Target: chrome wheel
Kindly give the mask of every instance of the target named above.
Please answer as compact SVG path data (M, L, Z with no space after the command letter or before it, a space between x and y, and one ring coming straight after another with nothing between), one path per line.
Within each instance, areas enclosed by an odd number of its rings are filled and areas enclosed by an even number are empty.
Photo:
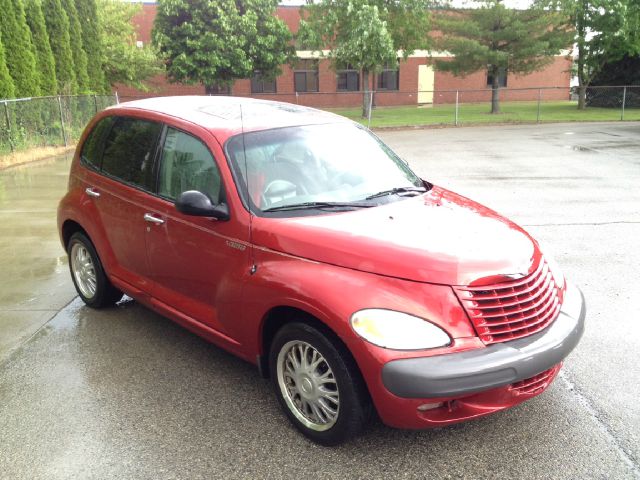
M76 284L81 293L88 299L93 298L96 293L97 283L97 278L95 266L91 255L85 246L78 242L73 244L70 254L71 267Z
M337 384L333 371L325 358L311 345L303 341L294 340L284 344L280 350L277 359L277 378L279 388L288 407L295 417L305 426L316 431L324 431L330 429L337 421L340 405L340 398Z

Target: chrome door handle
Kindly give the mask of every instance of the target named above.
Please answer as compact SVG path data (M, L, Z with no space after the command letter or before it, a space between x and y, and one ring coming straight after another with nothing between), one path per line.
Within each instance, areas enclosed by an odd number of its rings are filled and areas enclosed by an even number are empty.
M97 198L100 197L100 193L94 190L94 189L90 187L85 189L85 193L90 196L93 197Z
M165 222L164 220L154 216L154 215L145 212L144 216L144 220L155 224L160 225L164 224Z

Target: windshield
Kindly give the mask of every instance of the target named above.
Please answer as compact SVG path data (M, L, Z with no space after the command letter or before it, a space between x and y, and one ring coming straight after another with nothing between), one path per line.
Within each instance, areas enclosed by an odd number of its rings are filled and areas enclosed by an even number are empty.
M237 135L228 141L226 148L242 193L255 213L301 209L336 207L341 208L371 206L401 198L400 192L416 192L424 187L422 180L388 147L367 130L354 124L343 123L280 128Z

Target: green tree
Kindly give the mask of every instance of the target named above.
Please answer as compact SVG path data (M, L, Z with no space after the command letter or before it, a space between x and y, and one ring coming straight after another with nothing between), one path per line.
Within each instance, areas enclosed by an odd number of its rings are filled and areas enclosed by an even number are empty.
M100 31L100 40L102 47L102 66L106 81L105 90L109 90L118 83L125 84L143 90L148 90L144 81L162 72L162 67L153 48L149 45L137 46L135 29L132 22L132 17L142 9L139 4L128 3L117 0L97 0L98 14L98 20Z
M636 56L640 54L640 3L636 0L626 0L624 18L625 20L623 30L625 38L625 48L618 55L620 58L626 55Z
M27 23L31 31L36 58L36 63L39 76L40 93L43 95L55 95L57 92L57 86L55 70L55 63L49 40L44 17L41 6L40 0L25 0L25 11Z
M267 77L273 77L280 73L280 66L290 61L293 55L292 35L285 23L274 15L278 0L221 0L214 2L207 0L160 0L153 33L153 40L166 64L168 76L171 81L191 84L202 83L209 94L215 86L230 86L235 79L250 78L257 70Z
M614 85L635 86L640 86L640 56L636 55L625 55L622 58L606 63L601 71L591 79L591 86L610 86ZM636 90L638 91L637 97L640 97L640 90L634 88L634 94Z
M5 49L6 63L14 83L16 97L38 96L40 92L36 65L30 31L27 24L22 0L0 0L0 31Z
M71 49L69 31L69 21L65 12L62 7L60 0L43 0L42 8L45 19L46 27L49 34L49 39L54 58L58 93L72 94L77 93L78 87L76 79L74 63Z
M14 98L15 94L15 89L14 85L13 80L6 65L5 56L5 52L0 32L0 99Z
M385 65L397 64L398 51L405 58L416 50L427 47L430 24L429 4L428 0L405 0L401 2L394 0L323 0L318 2L309 2L305 7L297 39L300 46L322 52L331 60L334 67L349 64L361 72L363 81L363 116L367 117L369 113L370 97L369 91L370 87L369 74L375 74Z
M79 20L74 0L61 0L62 7L67 15L69 23L69 34L71 50L74 63L75 72L79 93L89 93L89 79L87 71L87 55L84 50L82 36L82 29Z
M94 92L103 92L105 81L102 65L102 60L103 56L98 17L97 5L95 0L75 0L75 3L82 31L82 41L84 49L86 53L87 61L88 89Z
M586 106L586 90L609 62L613 62L622 58L626 55L636 55L640 53L640 3L636 0L538 0L536 6L548 10L562 12L567 18L567 29L574 31L575 59L575 67L579 85L579 93L578 108L583 110Z
M571 33L567 31L565 17L559 13L538 9L518 10L506 8L500 0L471 1L475 8L454 12L448 12L438 15L437 26L443 36L434 40L438 49L452 53L453 58L436 60L436 68L464 76L474 72L487 69L492 79L492 96L491 113L496 114L500 112L499 99L499 78L502 71L524 75L541 69L553 61L553 57L571 44Z

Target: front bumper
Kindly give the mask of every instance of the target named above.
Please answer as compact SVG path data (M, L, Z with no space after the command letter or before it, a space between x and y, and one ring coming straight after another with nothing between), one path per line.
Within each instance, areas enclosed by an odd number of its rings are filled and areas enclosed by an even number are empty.
M548 327L539 333L513 341L493 344L481 349L428 357L393 360L385 364L382 370L382 381L385 388L394 395L401 398L428 399L461 397L505 386L534 376L557 365L574 349L583 334L586 311L583 293L575 286L568 283L559 317Z

